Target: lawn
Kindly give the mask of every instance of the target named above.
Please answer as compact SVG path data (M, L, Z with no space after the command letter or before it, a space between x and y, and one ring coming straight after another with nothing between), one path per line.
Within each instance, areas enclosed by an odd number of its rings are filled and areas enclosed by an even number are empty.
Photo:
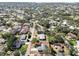
M75 46L77 44L76 40L70 40L69 43L73 46Z
M48 38L46 39L50 42L56 39L55 38L54 36L47 36Z
M27 50L28 45L22 45L22 47L20 49L22 55L26 55L25 54Z

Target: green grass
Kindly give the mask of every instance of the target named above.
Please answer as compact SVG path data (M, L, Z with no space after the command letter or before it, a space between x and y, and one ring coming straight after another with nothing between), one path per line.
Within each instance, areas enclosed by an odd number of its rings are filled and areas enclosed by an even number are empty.
M56 39L55 38L54 36L48 36L48 39L46 39L50 42Z
M26 55L25 54L27 50L28 45L23 45L20 49L20 50L22 54L22 55Z
M37 38L33 38L32 43L38 42L39 40Z
M77 44L76 40L70 40L69 43L73 46L75 46Z

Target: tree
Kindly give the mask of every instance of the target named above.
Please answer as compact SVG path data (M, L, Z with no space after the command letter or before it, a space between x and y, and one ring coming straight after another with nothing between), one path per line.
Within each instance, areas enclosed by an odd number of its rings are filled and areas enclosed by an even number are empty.
M3 39L4 38L8 41L6 42L7 44L8 49L12 50L12 46L14 42L16 39L14 35L10 33L6 33L3 35Z
M40 25L46 27L44 28L49 28L50 27L49 20L48 20L43 19L39 21L39 23Z
M15 51L14 52L14 56L20 56L20 52L17 50Z
M20 49L22 55L26 55L25 54L27 50L28 45L23 45Z
M55 56L56 55L56 51L52 48L50 44L49 45L51 53L51 55Z
M76 49L71 49L70 51L70 55L73 56L77 56L78 50Z
M54 43L51 41L57 40L52 36L48 36L48 41Z
M70 40L69 43L73 46L75 46L77 44L76 40Z
M70 30L66 25L66 27L58 26L57 26L56 28L58 32L61 32L66 34L71 31Z
M32 43L38 42L40 41L36 38L33 38Z
M6 52L0 52L0 56L5 56Z
M60 43L64 43L64 41L62 37L60 36L62 35L56 35L55 38L56 38L55 42Z

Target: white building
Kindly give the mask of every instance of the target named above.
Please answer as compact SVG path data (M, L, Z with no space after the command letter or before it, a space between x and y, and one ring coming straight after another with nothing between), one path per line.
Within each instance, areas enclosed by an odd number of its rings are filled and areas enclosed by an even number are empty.
M40 40L46 39L46 38L45 34L39 34L38 37Z

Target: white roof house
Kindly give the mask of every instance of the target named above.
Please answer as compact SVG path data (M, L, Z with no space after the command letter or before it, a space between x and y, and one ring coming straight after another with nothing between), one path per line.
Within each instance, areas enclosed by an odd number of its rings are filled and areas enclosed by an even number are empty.
M63 24L62 22L63 25L67 24L67 20L63 20Z
M77 41L77 46L79 46L79 41Z
M39 34L38 37L40 39L45 39L45 34Z
M71 29L75 29L75 27L73 26L68 27Z
M24 34L20 35L20 40L24 40L26 36L27 35Z
M3 46L4 45L0 46L0 52L2 52L4 48Z
M5 42L5 39L1 38L0 39L0 44Z
M7 28L5 26L1 26L0 29L0 31L4 31L2 30Z
M76 46L77 50L79 51L79 41L77 41L77 45ZM79 55L79 53L78 51L78 55Z

